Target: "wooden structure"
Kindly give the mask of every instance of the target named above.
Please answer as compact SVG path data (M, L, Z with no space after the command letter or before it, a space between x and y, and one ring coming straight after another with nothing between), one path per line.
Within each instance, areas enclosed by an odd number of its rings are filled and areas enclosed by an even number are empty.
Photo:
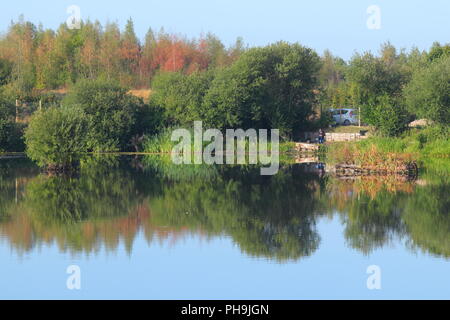
M373 175L389 175L393 174L398 175L417 176L418 172L418 167L415 161L407 162L400 166L393 168L388 168L373 166L360 166L352 164L338 164L334 166L331 171L335 173L338 176L350 176Z
M296 151L301 152L316 152L319 150L319 146L318 144L304 143L296 143L295 146Z

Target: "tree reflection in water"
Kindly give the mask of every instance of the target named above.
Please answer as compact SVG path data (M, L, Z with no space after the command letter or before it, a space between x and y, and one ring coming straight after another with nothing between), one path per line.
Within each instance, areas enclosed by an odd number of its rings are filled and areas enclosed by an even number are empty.
M450 258L450 221L448 193L450 180L448 176L427 174L425 184L394 177L383 178L363 177L345 180L321 174L306 165L284 165L276 176L261 176L257 166L177 166L163 158L134 158L103 156L84 160L78 175L74 177L42 175L28 161L0 161L0 236L6 238L13 248L22 253L46 243L56 243L61 251L95 253L104 248L113 252L122 241L130 253L134 240L141 231L149 243L156 240L174 242L187 235L194 234L205 238L230 236L246 255L280 261L297 260L314 253L321 243L316 225L322 217L340 216L348 245L365 254L391 243L398 238L405 239L411 249L424 251L437 256Z

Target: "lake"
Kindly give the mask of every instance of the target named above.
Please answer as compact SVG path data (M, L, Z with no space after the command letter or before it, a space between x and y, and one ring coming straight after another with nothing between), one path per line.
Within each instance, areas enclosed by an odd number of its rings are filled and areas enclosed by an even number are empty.
M315 164L284 163L276 176L261 176L257 166L241 166L173 165L169 159L157 157L100 156L85 159L78 173L71 176L47 176L27 159L0 160L0 298L79 299L383 299L450 299L450 178L448 174L426 169L417 178L383 177L339 178L328 174ZM75 273L78 278L75 287L68 285Z

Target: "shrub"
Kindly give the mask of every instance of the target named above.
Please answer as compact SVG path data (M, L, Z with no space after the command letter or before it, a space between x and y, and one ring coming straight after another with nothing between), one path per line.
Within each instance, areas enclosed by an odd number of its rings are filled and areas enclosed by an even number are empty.
M201 108L204 96L207 92L214 76L214 71L206 71L204 72L197 72L187 75L177 72L166 72L158 74L153 78L152 87L153 93L151 97L151 103L162 108L165 113L166 121L168 126L182 126L191 125L194 120L205 120L206 113Z
M23 135L24 124L14 122L15 110L14 104L10 103L8 99L0 95L0 152L4 151L13 152L21 152L24 150Z
M0 59L0 85L4 85L8 83L10 81L11 75L13 68L13 64L9 61L4 59Z
M158 133L158 134L146 137L146 138L143 144L145 152L150 153L169 153L172 151L173 147L176 143L171 141L171 137L173 129L171 128L167 128Z
M320 67L320 61L318 55L312 50L297 44L291 44L280 42L275 44L261 48L253 48L245 53L230 67L220 71L213 81L209 90L204 99L203 108L207 112L206 121L211 127L226 128L255 128L280 129L281 137L288 138L293 136L295 130L302 130L308 122L309 117L313 114L313 106L315 99L314 89L318 87L317 73Z
M14 106L5 99L0 96L0 151L6 151L9 147L9 137L13 129L14 125L13 118L14 120Z
M393 99L386 95L374 99L367 105L362 108L362 115L367 123L374 126L378 132L385 136L396 136L403 132L406 129L408 120L408 114L404 107L394 99Z
M25 132L26 150L27 155L41 166L51 169L67 169L77 165L81 154L87 152L87 141L86 132L88 128L88 121L86 116L80 108L59 108L53 107L43 111L39 111L32 116L28 127Z
M204 127L224 129L229 128L252 128L279 129L283 138L291 138L296 130L305 130L313 111L313 106L316 98L314 89L318 87L317 73L320 66L319 56L312 50L299 45L280 42L275 44L261 48L255 48L246 52L232 65L226 68L188 75L184 75L180 73L163 73L154 78L152 85L153 93L151 101L165 109L169 126L186 126L196 120L202 120Z
M63 101L63 105L70 106L78 106L84 113L88 119L89 127L87 133L87 142L89 150L99 152L124 151L130 147L130 142L133 136L137 134L143 134L144 129L141 120L146 118L145 112L150 110L141 99L128 94L126 89L112 82L101 80L83 80L76 84L68 95Z
M447 125L450 123L450 56L442 56L444 57L434 60L429 67L423 68L413 74L412 80L405 89L404 92L406 103L410 111L420 117L433 120L440 124Z

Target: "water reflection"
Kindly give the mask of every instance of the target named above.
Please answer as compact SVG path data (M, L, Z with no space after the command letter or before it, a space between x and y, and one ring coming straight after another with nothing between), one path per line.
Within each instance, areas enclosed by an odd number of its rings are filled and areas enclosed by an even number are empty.
M365 255L398 239L404 239L412 250L420 250L445 258L450 258L450 219L448 194L450 179L447 175L426 174L419 182L391 176L387 178L361 177L353 179L339 179L325 174L314 165L300 164L285 164L276 176L262 176L256 166L175 166L168 159L151 157L145 158L120 158L112 157L86 158L78 175L69 177L43 175L26 160L4 160L0 162L0 234L17 252L26 252L47 243L57 243L61 251L95 253L103 247L114 252L122 241L130 253L134 240L140 231L148 241L174 241L190 234L206 237L230 236L246 255L283 261L296 260L314 254L320 244L321 237L316 228L318 219L340 215L348 245Z

